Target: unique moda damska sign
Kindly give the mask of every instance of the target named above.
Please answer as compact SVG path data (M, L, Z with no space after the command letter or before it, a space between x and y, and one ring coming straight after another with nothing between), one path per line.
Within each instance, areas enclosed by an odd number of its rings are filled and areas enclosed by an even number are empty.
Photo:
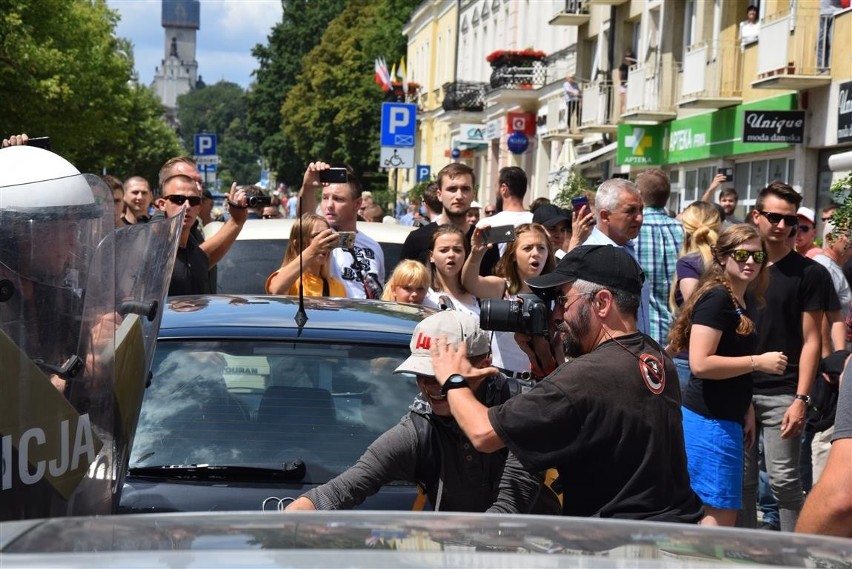
M743 132L742 142L747 143L802 143L804 139L805 111L744 111Z

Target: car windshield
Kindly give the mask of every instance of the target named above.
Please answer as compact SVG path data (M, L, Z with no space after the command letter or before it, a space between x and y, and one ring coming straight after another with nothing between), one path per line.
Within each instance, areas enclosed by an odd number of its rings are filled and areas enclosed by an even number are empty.
M354 463L370 443L401 419L418 390L413 377L391 374L408 355L407 346L228 340L224 341L160 341L155 357L152 381L145 394L130 460L130 470L160 466L193 465L262 466L274 468L300 460L305 464L303 483L325 483Z
M270 274L281 266L289 240L285 239L265 239L261 240L247 239L235 241L228 254L218 263L217 292L221 294L263 294L266 280ZM385 257L386 277L388 279L399 260L402 244L382 242L381 246Z

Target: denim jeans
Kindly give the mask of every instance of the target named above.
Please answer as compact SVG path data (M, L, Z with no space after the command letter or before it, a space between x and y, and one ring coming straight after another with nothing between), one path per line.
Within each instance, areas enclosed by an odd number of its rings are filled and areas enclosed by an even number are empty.
M755 394L753 398L757 427L764 437L764 448L769 482L778 503L781 530L793 532L803 501L803 497L799 465L801 440L799 436L781 440L781 422L785 413L794 400L794 395L763 395ZM756 511L758 476L757 448L754 444L751 449L746 449L743 497L744 508L741 525L751 528L756 527Z
M685 393L690 375L690 368L688 359L674 357L673 361L677 370L682 395Z

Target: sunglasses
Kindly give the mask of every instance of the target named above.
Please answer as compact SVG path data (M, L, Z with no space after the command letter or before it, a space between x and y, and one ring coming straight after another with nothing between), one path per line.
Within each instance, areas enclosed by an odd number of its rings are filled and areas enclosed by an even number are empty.
M831 220L831 216L824 216L826 217L821 217L822 222L827 222Z
M195 207L200 205L202 200L203 199L199 196L171 195L163 196L163 198L179 206L184 205L188 200L190 207Z
M762 264L766 261L767 255L765 251L752 251L740 249L736 249L723 253L729 255L737 262L741 263L747 261L750 256L756 264Z
M485 214L487 215L491 215L495 214L495 210L485 210Z
M773 225L777 225L783 220L786 226L798 225L798 217L795 215L785 215L777 213L762 211L764 210L758 210L759 214L767 218L769 222Z
M805 233L810 231L814 228L813 227L805 225L799 225L798 227L798 231L801 232Z

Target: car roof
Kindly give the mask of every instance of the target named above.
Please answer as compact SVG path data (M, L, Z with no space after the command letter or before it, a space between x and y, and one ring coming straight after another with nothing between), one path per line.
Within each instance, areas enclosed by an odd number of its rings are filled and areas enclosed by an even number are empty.
M312 338L329 336L362 340L399 335L410 337L416 324L435 311L421 306L373 300L318 297L304 297L304 305L307 321L300 333L295 320L300 301L297 296L230 295L199 295L171 297L167 299L159 334L159 339L175 337L211 338L232 337L290 336L301 335Z
M237 239L242 240L289 239L294 219L247 219ZM417 228L412 226L359 221L356 228L380 243L395 243L402 244L410 232ZM204 227L204 233L207 238L214 234L223 226L223 222L211 222Z

